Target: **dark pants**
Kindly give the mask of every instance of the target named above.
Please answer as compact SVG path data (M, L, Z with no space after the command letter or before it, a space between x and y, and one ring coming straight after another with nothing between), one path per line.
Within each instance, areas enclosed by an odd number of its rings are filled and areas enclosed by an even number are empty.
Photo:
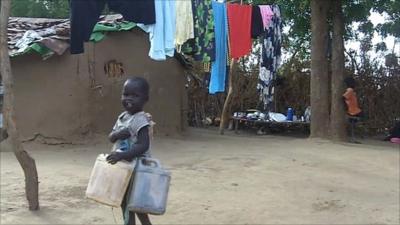
M352 115L348 114L349 117L356 117L359 119L357 120L362 120L364 118L364 114L362 110L361 112L355 115Z
M155 24L155 9L154 0L70 0L70 50L71 54L79 54L84 52L84 44L82 43L89 41L91 35L94 27L107 3L110 10L117 12L122 14L125 20L137 23L150 24Z
M355 139L355 134L354 134L356 123L363 120L364 115L363 112L358 113L360 114L353 115L349 115L348 113L348 119L351 126L351 137L350 142L358 143Z

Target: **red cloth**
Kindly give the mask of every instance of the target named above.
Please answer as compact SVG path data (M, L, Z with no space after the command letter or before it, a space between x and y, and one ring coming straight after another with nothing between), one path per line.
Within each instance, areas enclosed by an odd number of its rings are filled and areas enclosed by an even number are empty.
M251 36L251 26L252 10L252 6L250 5L231 4L227 4L227 9L229 28L229 37L231 56L232 58L236 59L246 55L250 53L252 47Z

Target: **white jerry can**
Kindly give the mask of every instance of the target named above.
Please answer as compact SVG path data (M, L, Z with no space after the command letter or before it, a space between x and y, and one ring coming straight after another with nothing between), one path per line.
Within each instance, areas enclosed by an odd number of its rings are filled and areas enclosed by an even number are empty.
M94 166L92 170L86 192L86 197L93 200L106 205L114 207L120 207L128 186L136 163L136 159L131 162L124 161L120 161L113 165L106 161L107 154L100 154L97 158Z
M169 172L162 168L159 161L155 159L151 158L139 158L135 169L135 173L128 203L127 208L128 206L129 211L157 215L161 215L165 213L170 182L170 172Z

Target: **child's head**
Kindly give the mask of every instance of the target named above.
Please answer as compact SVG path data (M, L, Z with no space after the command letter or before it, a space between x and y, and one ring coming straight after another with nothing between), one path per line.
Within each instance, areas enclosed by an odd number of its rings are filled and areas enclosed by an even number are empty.
M122 104L126 111L127 111L132 114L142 111L145 104L149 99L149 85L147 81L143 78L139 77L134 77L126 80L123 87L122 96L121 98Z
M345 78L344 82L347 88L355 88L356 84L355 80L353 79L355 78L350 77L346 77L348 78Z

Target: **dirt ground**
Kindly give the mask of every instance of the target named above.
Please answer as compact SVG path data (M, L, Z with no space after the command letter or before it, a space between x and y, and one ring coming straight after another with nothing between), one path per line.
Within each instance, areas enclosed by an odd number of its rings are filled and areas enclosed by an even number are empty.
M161 160L172 173L172 180L166 215L150 217L154 224L342 224L399 224L399 184L399 168L400 148L387 143L370 141L366 144L356 145L289 137L244 135L228 134L224 136L217 135L216 131L195 129L182 137L157 137L153 143L153 155ZM1 152L1 224L118 224L122 222L120 209L113 209L85 199L84 194L90 172L97 154L107 152L111 146L104 141L106 137L98 137L94 140L81 145L62 145L52 146L35 143L26 144L26 147L36 160L40 179L40 198L41 210L37 212L28 212L24 192L24 181L23 174L12 152Z

